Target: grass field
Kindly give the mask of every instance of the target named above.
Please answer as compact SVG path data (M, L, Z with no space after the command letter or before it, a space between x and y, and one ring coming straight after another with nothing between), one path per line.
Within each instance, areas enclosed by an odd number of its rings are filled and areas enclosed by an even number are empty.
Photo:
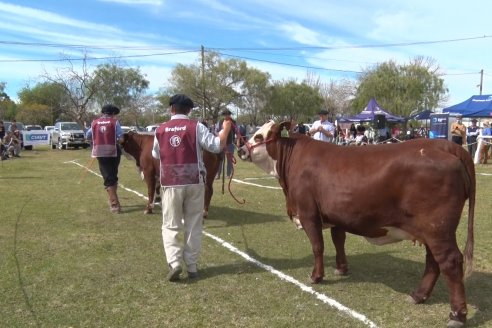
M109 212L101 178L89 172L85 175L80 165L86 166L90 159L88 150L55 150L39 147L31 151L24 151L21 158L2 162L0 169L0 327L369 327L365 323L328 305L311 293L235 253L211 237L217 237L258 261L275 269L305 285L315 292L335 300L366 317L378 327L444 327L449 313L448 293L443 279L439 279L431 298L423 305L411 305L406 300L408 294L416 287L423 272L425 248L406 242L381 247L370 245L361 237L349 235L347 239L347 251L350 268L350 276L338 277L333 275L334 252L329 236L329 231L325 231L325 282L319 285L308 284L313 261L310 245L303 231L296 230L286 215L282 191L233 182L231 186L235 196L246 201L244 205L237 204L226 190L222 195L220 181L215 181L215 192L205 230L199 267L200 279L192 283L185 279L175 284L165 281L167 270L161 239L161 210L157 207L154 215L143 215L145 200L134 191L145 194L145 187L137 175L133 163L123 158L120 170L120 184L129 190L120 188L119 193L124 212L118 216ZM492 165L478 165L477 170L477 199L475 223L475 272L466 282L469 311L468 327L492 327L492 174ZM238 180L269 186L279 185L250 163L238 162L235 175ZM458 232L460 247L464 247L467 217L465 210ZM97 162L91 168L98 173Z

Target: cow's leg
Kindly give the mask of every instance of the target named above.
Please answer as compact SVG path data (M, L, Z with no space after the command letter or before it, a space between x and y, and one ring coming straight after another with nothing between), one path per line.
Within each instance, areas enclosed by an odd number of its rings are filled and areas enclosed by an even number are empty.
M463 278L463 256L457 245L455 237L451 240L437 240L431 244L428 245L436 261L439 265L440 270L446 281L448 288L451 308L450 319L448 323L448 327L459 327L463 326L466 320L467 312L466 299Z
M213 179L212 177L211 181L207 181L205 185L204 207L203 212L203 218L207 218L208 214L209 207L211 202L211 200L213 193Z
M314 257L314 267L311 276L312 283L316 284L322 281L324 276L324 266L323 259L324 247L324 243L322 231L321 220L317 217L313 219L306 219L301 217L301 223L311 243Z
M144 214L152 214L153 212L154 200L156 184L154 176L149 174L145 174L145 181L147 185L148 198L148 202L144 211Z
M337 227L331 227L331 235L333 243L335 247L336 253L336 268L334 273L337 275L346 275L348 271L348 263L346 258L345 249L346 232L342 229Z
M416 304L424 303L431 293L440 274L439 266L434 257L428 246L426 244L426 261L424 273L419 287L411 294L412 301Z

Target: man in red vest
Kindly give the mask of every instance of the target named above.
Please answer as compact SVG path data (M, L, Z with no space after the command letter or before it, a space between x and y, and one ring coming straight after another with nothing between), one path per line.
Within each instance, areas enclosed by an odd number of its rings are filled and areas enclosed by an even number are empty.
M117 194L118 174L118 169L120 162L121 154L121 150L118 143L123 141L122 137L123 133L119 122L115 116L119 114L120 109L113 105L106 105L101 110L102 114L99 118L95 119L86 133L86 139L92 139L92 157L97 158L99 165L100 172L103 178L103 183L108 194L109 198L110 211L113 213L120 213L121 209Z
M169 281L179 281L182 270L182 260L186 265L189 280L198 278L197 263L201 247L203 223L202 215L204 199L206 170L202 158L202 148L214 153L220 153L226 144L226 139L231 129L231 120L224 120L222 129L216 137L208 128L197 121L190 119L188 115L194 106L193 101L187 96L183 94L176 94L170 98L170 104L172 116L169 121L160 125L156 130L152 153L153 157L160 160L160 180L162 188L162 209L163 215L162 234L165 253L169 269L167 277ZM178 234L184 230L184 246L179 241Z

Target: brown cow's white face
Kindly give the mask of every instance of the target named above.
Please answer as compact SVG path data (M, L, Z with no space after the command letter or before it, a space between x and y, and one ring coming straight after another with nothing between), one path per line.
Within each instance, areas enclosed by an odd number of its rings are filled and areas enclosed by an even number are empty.
M253 136L249 139L248 144L243 145L240 149L239 153L242 160L250 160L259 167L269 174L278 177L276 170L276 161L271 158L268 154L266 148L267 135L271 128L275 123L271 120L263 125Z

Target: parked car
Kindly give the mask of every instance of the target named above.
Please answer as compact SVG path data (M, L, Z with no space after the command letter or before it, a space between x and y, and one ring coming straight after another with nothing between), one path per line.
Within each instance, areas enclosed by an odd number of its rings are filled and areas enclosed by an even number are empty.
M28 131L39 130L43 130L43 128L39 125L26 125L26 130Z
M51 132L54 128L54 126L45 126L44 129L46 131Z
M146 127L145 130L147 132L155 132L155 130L160 126L158 125L150 125Z
M86 140L83 128L79 124L75 122L57 122L54 127L51 133L51 143L52 149L58 148L59 149L66 149L70 147L77 149L81 147L85 149L90 146L89 142Z

